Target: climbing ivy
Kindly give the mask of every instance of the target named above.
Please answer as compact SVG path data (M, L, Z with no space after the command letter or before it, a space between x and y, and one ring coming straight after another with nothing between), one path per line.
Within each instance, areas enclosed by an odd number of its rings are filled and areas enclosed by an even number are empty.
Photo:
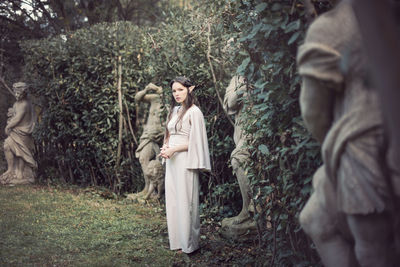
M298 221L299 214L310 194L312 174L321 163L319 151L320 147L307 131L301 118L298 101L300 85L300 78L296 71L296 50L303 40L307 24L303 2L287 0L271 1L251 0L253 1L233 1L239 11L233 26L242 33L236 43L242 48L237 55L242 60L236 72L246 77L249 84L249 96L242 99L245 103L245 131L251 138L248 147L253 159L247 168L253 191L253 199L257 208L255 216L260 225L259 231L261 247L265 250L265 261L281 266L304 265L315 265L318 261L315 251L310 250L310 241L301 230ZM321 12L327 9L329 5L315 1L317 11Z

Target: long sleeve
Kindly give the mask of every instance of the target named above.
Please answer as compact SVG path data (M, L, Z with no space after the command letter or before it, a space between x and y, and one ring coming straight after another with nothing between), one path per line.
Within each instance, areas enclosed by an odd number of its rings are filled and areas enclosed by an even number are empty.
M189 117L191 125L189 136L188 151L188 160L186 168L189 169L198 169L202 170L211 171L211 166L210 162L208 142L207 138L207 134L205 126L204 117L202 113L198 107L193 107L190 111Z

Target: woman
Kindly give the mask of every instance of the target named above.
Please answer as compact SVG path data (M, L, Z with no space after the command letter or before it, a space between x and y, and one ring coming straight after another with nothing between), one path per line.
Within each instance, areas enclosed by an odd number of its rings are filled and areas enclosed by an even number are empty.
M181 249L184 253L190 253L199 248L200 223L199 216L199 170L211 170L208 145L206 132L203 114L200 110L194 103L195 99L192 93L194 87L190 80L184 77L178 77L170 82L172 93L172 101L171 108L166 125L166 132L163 146L160 154L166 161L165 191L166 199L166 207L168 231L171 250ZM175 107L174 102L178 103Z

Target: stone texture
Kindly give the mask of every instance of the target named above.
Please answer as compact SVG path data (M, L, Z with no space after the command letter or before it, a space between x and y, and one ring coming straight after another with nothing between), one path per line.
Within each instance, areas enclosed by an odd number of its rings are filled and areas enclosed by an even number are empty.
M163 184L164 177L164 173L160 171L161 164L157 164L157 156L160 152L159 145L161 143L164 133L164 129L161 122L163 121L161 114L162 103L161 99L162 93L162 87L157 86L150 82L143 90L138 92L135 97L135 101L139 104L143 102L150 104L149 111L146 123L143 128L143 132L140 138L140 142L138 147L136 150L136 156L139 160L141 164L145 181L145 186L140 195L144 195L147 200L153 191ZM151 168L155 168L154 170L149 168L149 163ZM152 191L149 195L149 188ZM158 196L161 194L158 191Z
M252 235L254 234L256 222L254 222L250 213L253 208L250 196L250 183L244 169L244 164L250 159L250 155L245 146L247 139L242 128L243 123L242 118L242 103L240 100L243 95L246 94L246 85L243 77L234 76L226 89L224 100L224 108L229 115L235 115L234 140L236 146L231 155L231 162L234 173L237 177L242 197L243 204L241 212L235 217L223 219L222 224L221 232L225 237L237 239L247 235Z
M18 184L27 184L35 182L35 172L37 168L37 164L33 156L33 153L35 148L32 134L35 124L35 114L30 100L27 93L27 84L19 82L13 85L14 92L17 100L7 113L8 118L5 132L8 137L4 140L4 152L7 163L7 171L0 176L0 183L5 185Z
M313 182L314 191L300 214L300 222L304 230L313 240L325 266L397 266L395 258L400 249L395 245L395 240L398 235L398 209L395 204L400 194L399 188L395 186L398 179L398 167L390 166L391 150L385 148L386 137L380 104L377 91L369 81L368 74L368 60L363 51L363 42L350 3L342 0L334 9L321 15L310 26L307 32L304 44L299 47L297 61L303 81L300 97L301 112L308 129L322 145L321 152L324 164L314 173Z

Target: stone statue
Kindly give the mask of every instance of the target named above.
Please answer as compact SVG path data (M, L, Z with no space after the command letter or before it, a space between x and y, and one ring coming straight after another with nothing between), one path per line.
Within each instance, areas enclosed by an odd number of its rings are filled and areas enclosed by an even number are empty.
M157 199L161 199L161 195L163 190L164 180L164 169L160 160L156 159L154 159L149 162L147 166L146 175L149 180L149 188L147 194L143 199L148 200L153 193L156 188L157 190L157 196L156 194Z
M321 15L311 25L307 32L305 43L299 47L297 58L299 72L303 79L300 97L301 112L307 128L322 145L322 156L324 164L314 174L313 183L314 191L300 215L300 222L304 230L313 240L325 266L395 266L395 238L398 234L398 208L395 204L400 192L398 184L399 178L390 166L391 151L386 149L386 138L380 106L376 89L368 81L367 58L362 52L362 39L349 1L341 1L334 9Z
M243 77L235 76L231 79L230 83L226 89L224 100L224 110L230 115L235 115L234 140L236 147L231 154L231 162L233 170L236 175L239 185L243 202L241 212L237 216L230 218L225 218L222 222L222 230L224 235L229 237L240 238L240 235L247 233L251 229L255 229L256 225L250 214L252 208L250 190L250 182L244 170L244 164L249 160L250 155L246 148L244 147L246 142L246 137L241 127L243 123L242 118L242 103L238 100L246 91L246 85ZM234 226L236 225L242 225L240 226Z
M12 108L9 109L7 114L8 118L5 132L8 137L5 139L4 146L4 152L8 167L8 170L0 176L0 184L26 184L33 183L35 179L35 171L37 168L37 164L33 156L33 152L35 148L33 139L31 135L35 125L35 117L33 107L27 93L28 87L26 83L18 82L13 85L13 88L16 100Z
M142 101L150 104L149 114L141 136L139 145L136 151L136 156L139 160L143 171L145 182L145 188L138 194L148 195L149 188L151 183L148 174L152 175L156 174L161 177L151 178L155 181L161 181L165 175L156 171L154 172L148 169L150 161L155 159L159 153L159 144L162 141L164 133L164 129L162 125L161 110L162 104L161 100L162 88L151 83L146 86L144 90L138 92L135 97L135 101L138 103ZM158 166L154 162L151 166ZM152 189L154 192L154 187Z

